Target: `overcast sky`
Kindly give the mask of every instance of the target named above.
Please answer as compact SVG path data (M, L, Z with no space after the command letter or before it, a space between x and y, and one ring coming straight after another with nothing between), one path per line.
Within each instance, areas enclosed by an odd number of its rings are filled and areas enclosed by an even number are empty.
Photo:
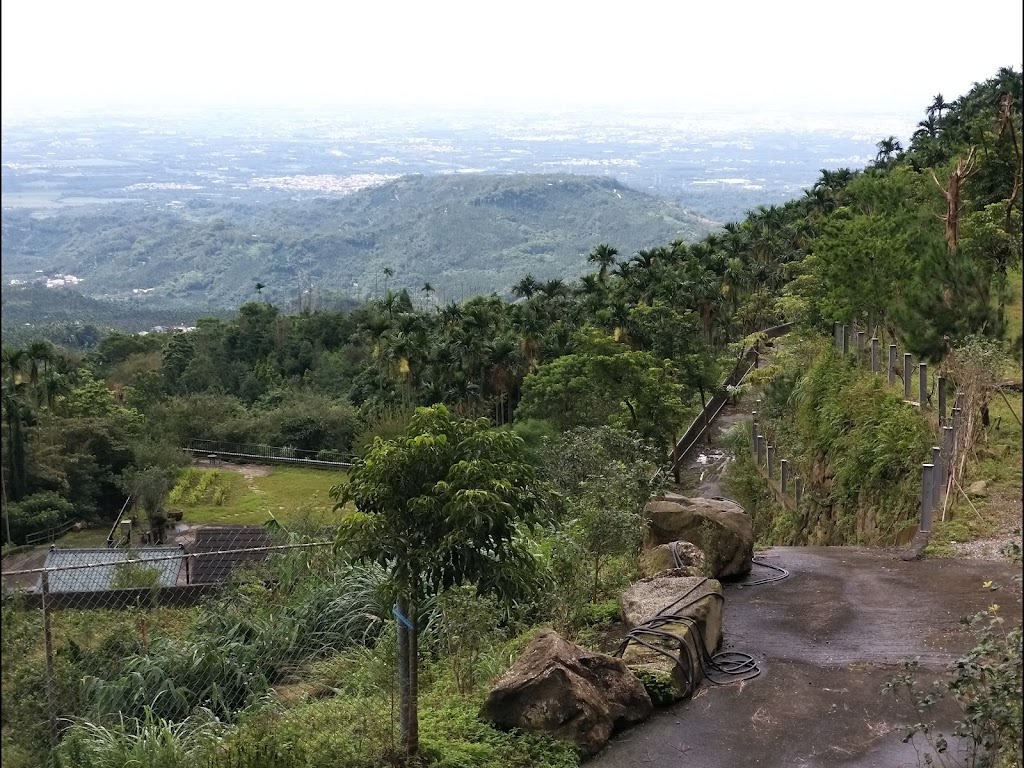
M951 100L1004 65L1020 69L1022 58L1022 0L927 0L680 0L648 1L505 0L287 0L2 0L2 103L8 116L22 105L87 106L113 102L122 105L327 105L352 103L467 106L654 105L670 109L773 106L788 111L921 111L938 91Z

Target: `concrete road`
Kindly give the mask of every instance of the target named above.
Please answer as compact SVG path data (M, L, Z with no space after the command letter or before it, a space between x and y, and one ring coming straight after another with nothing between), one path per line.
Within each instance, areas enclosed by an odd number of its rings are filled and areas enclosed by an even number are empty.
M900 671L903 660L916 659L926 668L920 678L929 683L951 661L974 644L968 630L958 624L961 616L972 615L996 601L1011 625L1021 623L1020 585L1012 577L1020 571L1005 562L938 560L903 562L895 551L878 549L779 547L758 554L758 558L791 571L789 579L766 585L726 588L724 649L753 654L762 669L760 677L743 683L703 687L693 699L659 713L648 722L620 735L588 765L592 768L647 766L710 768L826 768L892 768L918 765L918 749L928 748L925 741L903 744L904 726L918 718L908 704L880 694L883 684ZM954 711L946 707L938 720L948 734ZM988 579L1004 585L994 594L981 586ZM755 567L755 576L767 572Z

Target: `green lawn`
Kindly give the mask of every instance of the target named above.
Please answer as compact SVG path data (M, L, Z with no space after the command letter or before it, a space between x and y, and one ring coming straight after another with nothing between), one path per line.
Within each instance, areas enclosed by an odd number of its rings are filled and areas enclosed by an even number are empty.
M78 532L73 531L66 534L56 541L56 545L62 548L80 548L105 547L107 538L110 532L110 524L103 526L97 525Z
M184 522L196 524L261 524L273 518L286 526L290 523L302 521L320 523L331 519L334 502L329 495L330 488L344 480L344 472L288 467L271 467L266 476L246 476L234 470L192 468L172 494L168 502L168 509L182 510Z

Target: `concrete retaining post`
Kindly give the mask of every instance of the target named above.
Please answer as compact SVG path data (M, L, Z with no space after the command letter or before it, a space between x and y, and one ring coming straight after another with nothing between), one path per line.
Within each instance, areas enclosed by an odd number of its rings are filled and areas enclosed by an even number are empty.
M856 335L857 339L857 352L858 362L864 361L863 360L865 348L865 335L866 335L864 331L858 331Z
M788 462L785 458L780 461L780 476L781 490L784 495L787 492L788 480Z
M897 358L897 347L894 343L889 345L888 370L888 383L890 386L895 385Z
M769 480L773 478L773 467L775 450L775 446L771 444L767 444L767 476Z
M955 407L952 412L952 417L953 437L954 441L957 439L961 424L962 410L960 407Z
M840 323L836 322L833 329L834 342L835 348L837 352L841 352L842 348L841 335L841 327Z
M934 466L930 463L923 463L921 513L920 532L930 532L931 528L932 497L933 477Z
M756 443L758 431L758 421L757 419L758 413L756 410L752 412L751 436L752 440L752 447L756 449Z
M919 364L919 398L920 406L923 410L926 407L928 398L928 387L927 364L923 362Z
M937 381L938 418L940 426L944 426L946 419L946 387L945 389L946 379L942 376L938 376Z
M945 485L946 479L949 473L949 467L951 466L954 441L954 431L952 426L946 426L943 428L942 451L942 462L941 473L943 486Z
M940 505L943 488L943 482L941 446L933 446L932 449L931 463L933 464L932 509L935 510Z
M912 360L912 355L909 353L904 353L903 368L904 400L909 400L911 392Z
M843 356L846 357L849 353L850 330L847 325L843 325L842 330L842 347L841 351Z
M794 482L794 486L795 500L797 506L799 507L802 497L803 485L801 477L796 477Z
M762 467L762 458L764 455L764 435L758 434L756 438L756 459L758 468Z
M876 336L871 339L871 372L876 373L879 371L880 359L879 340Z

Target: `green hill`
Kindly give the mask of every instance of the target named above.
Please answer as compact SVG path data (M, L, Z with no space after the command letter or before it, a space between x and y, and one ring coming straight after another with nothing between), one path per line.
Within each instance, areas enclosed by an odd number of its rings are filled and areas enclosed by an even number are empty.
M156 304L232 306L251 296L256 282L267 284L263 296L288 306L300 290L365 297L404 287L417 292L429 281L442 301L493 291L504 293L528 271L538 278L578 276L585 271L586 255L597 244L610 243L626 254L677 239L693 240L708 231L708 224L678 206L630 188L610 178L563 175L450 176L410 176L344 197L246 204L194 199L176 207L121 205L35 218L23 212L3 212L3 267L6 278L33 278L43 274L70 273L84 280L76 287L90 296L116 298L147 289L146 299Z

